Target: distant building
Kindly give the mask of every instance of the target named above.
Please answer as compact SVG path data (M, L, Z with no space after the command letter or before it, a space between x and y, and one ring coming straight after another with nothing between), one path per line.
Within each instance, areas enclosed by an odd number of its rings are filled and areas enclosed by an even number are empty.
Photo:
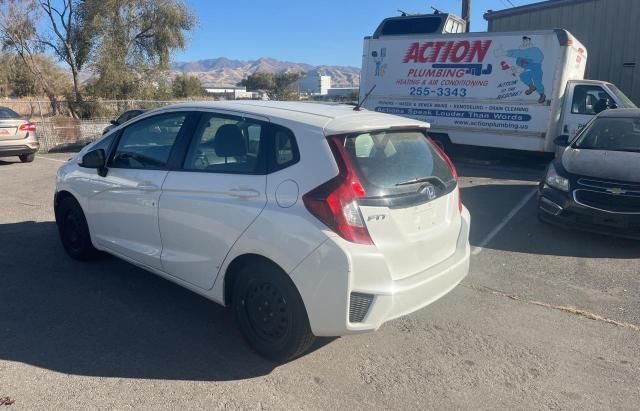
M262 91L247 91L245 86L205 86L205 91L208 95L217 99L231 100L242 99L268 99L266 92Z
M313 95L326 95L328 91L331 87L331 76L319 75L316 73L312 73L306 75L298 81L296 85L298 89L301 93L305 93Z
M550 0L542 2L498 11L489 11L483 16L488 22L488 32L517 31L562 28L572 33L587 49L588 56L585 76L589 79L602 80L614 83L637 104L640 104L640 73L636 68L640 54L640 4L640 0Z

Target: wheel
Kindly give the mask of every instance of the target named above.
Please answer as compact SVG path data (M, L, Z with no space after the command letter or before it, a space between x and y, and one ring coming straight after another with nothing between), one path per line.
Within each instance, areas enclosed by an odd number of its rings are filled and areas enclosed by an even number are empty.
M35 153L31 153L29 154L25 154L19 155L19 158L21 162L25 163L29 163L34 161L35 157Z
M265 358L279 362L290 360L304 353L310 346L316 337L312 334L304 304L296 288L287 275L276 267L265 264L247 266L239 272L233 287L232 299L235 316L240 330L247 341L255 350Z
M56 210L56 220L61 241L66 252L73 258L82 261L87 261L93 259L98 256L98 251L92 245L89 231L85 216L78 202L73 197L67 197L62 199Z

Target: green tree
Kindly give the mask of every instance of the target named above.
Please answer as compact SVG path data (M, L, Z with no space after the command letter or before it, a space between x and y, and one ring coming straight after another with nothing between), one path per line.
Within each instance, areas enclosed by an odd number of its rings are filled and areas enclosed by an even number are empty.
M14 54L8 53L0 53L0 96L5 97L16 97L39 96L46 95L41 83L33 72L24 69L24 65L20 57ZM41 54L37 54L32 56L34 63L38 65L38 69L48 87L50 92L57 96L62 96L69 92L71 88L71 82L69 77L65 71L58 65L54 58L48 55Z
M204 89L200 80L197 76L189 75L185 73L183 74L178 74L173 80L172 85L173 95L178 98L184 98L195 97L204 95Z
M248 91L264 90L268 92L270 98L280 100L285 100L298 99L298 95L297 90L292 86L306 74L303 72L284 72L280 73L256 72L241 81L238 85L246 87Z
M162 72L169 68L171 51L185 48L187 40L186 33L195 26L196 20L191 10L181 0L83 0L83 14L90 25L92 33L96 33L95 60L91 63L97 76L90 85L91 92L99 96L122 99L136 97Z
M299 95L298 91L294 88L294 84L306 74L303 72L284 72L276 74L274 79L275 83L275 87L274 91L276 99L281 100L299 100Z
M256 72L251 74L240 82L237 85L246 87L248 91L253 91L264 90L272 93L275 89L276 84L275 81L275 76L273 73L263 72Z

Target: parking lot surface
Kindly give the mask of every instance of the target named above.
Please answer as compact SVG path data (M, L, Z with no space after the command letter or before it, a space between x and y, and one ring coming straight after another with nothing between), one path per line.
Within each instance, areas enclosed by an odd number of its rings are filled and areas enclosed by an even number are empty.
M58 239L52 208L55 171L70 154L39 155L32 164L0 158L0 396L14 401L11 409L93 408L328 409L558 408L563 409L636 409L640 403L640 243L564 230L537 222L534 191L543 169L502 163L479 164L457 159L463 199L472 216L472 257L470 273L460 286L436 303L409 316L392 321L375 333L319 341L311 353L282 366L262 359L247 346L236 329L230 311L125 262L107 256L94 263L79 263L66 256Z

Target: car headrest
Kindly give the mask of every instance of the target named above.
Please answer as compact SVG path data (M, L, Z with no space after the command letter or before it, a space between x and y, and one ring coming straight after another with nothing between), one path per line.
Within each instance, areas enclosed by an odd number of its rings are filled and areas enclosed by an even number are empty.
M218 157L231 157L246 156L247 152L247 149L244 138L240 129L236 125L230 124L226 124L221 126L220 126L216 133L214 140L214 148L215 152Z

